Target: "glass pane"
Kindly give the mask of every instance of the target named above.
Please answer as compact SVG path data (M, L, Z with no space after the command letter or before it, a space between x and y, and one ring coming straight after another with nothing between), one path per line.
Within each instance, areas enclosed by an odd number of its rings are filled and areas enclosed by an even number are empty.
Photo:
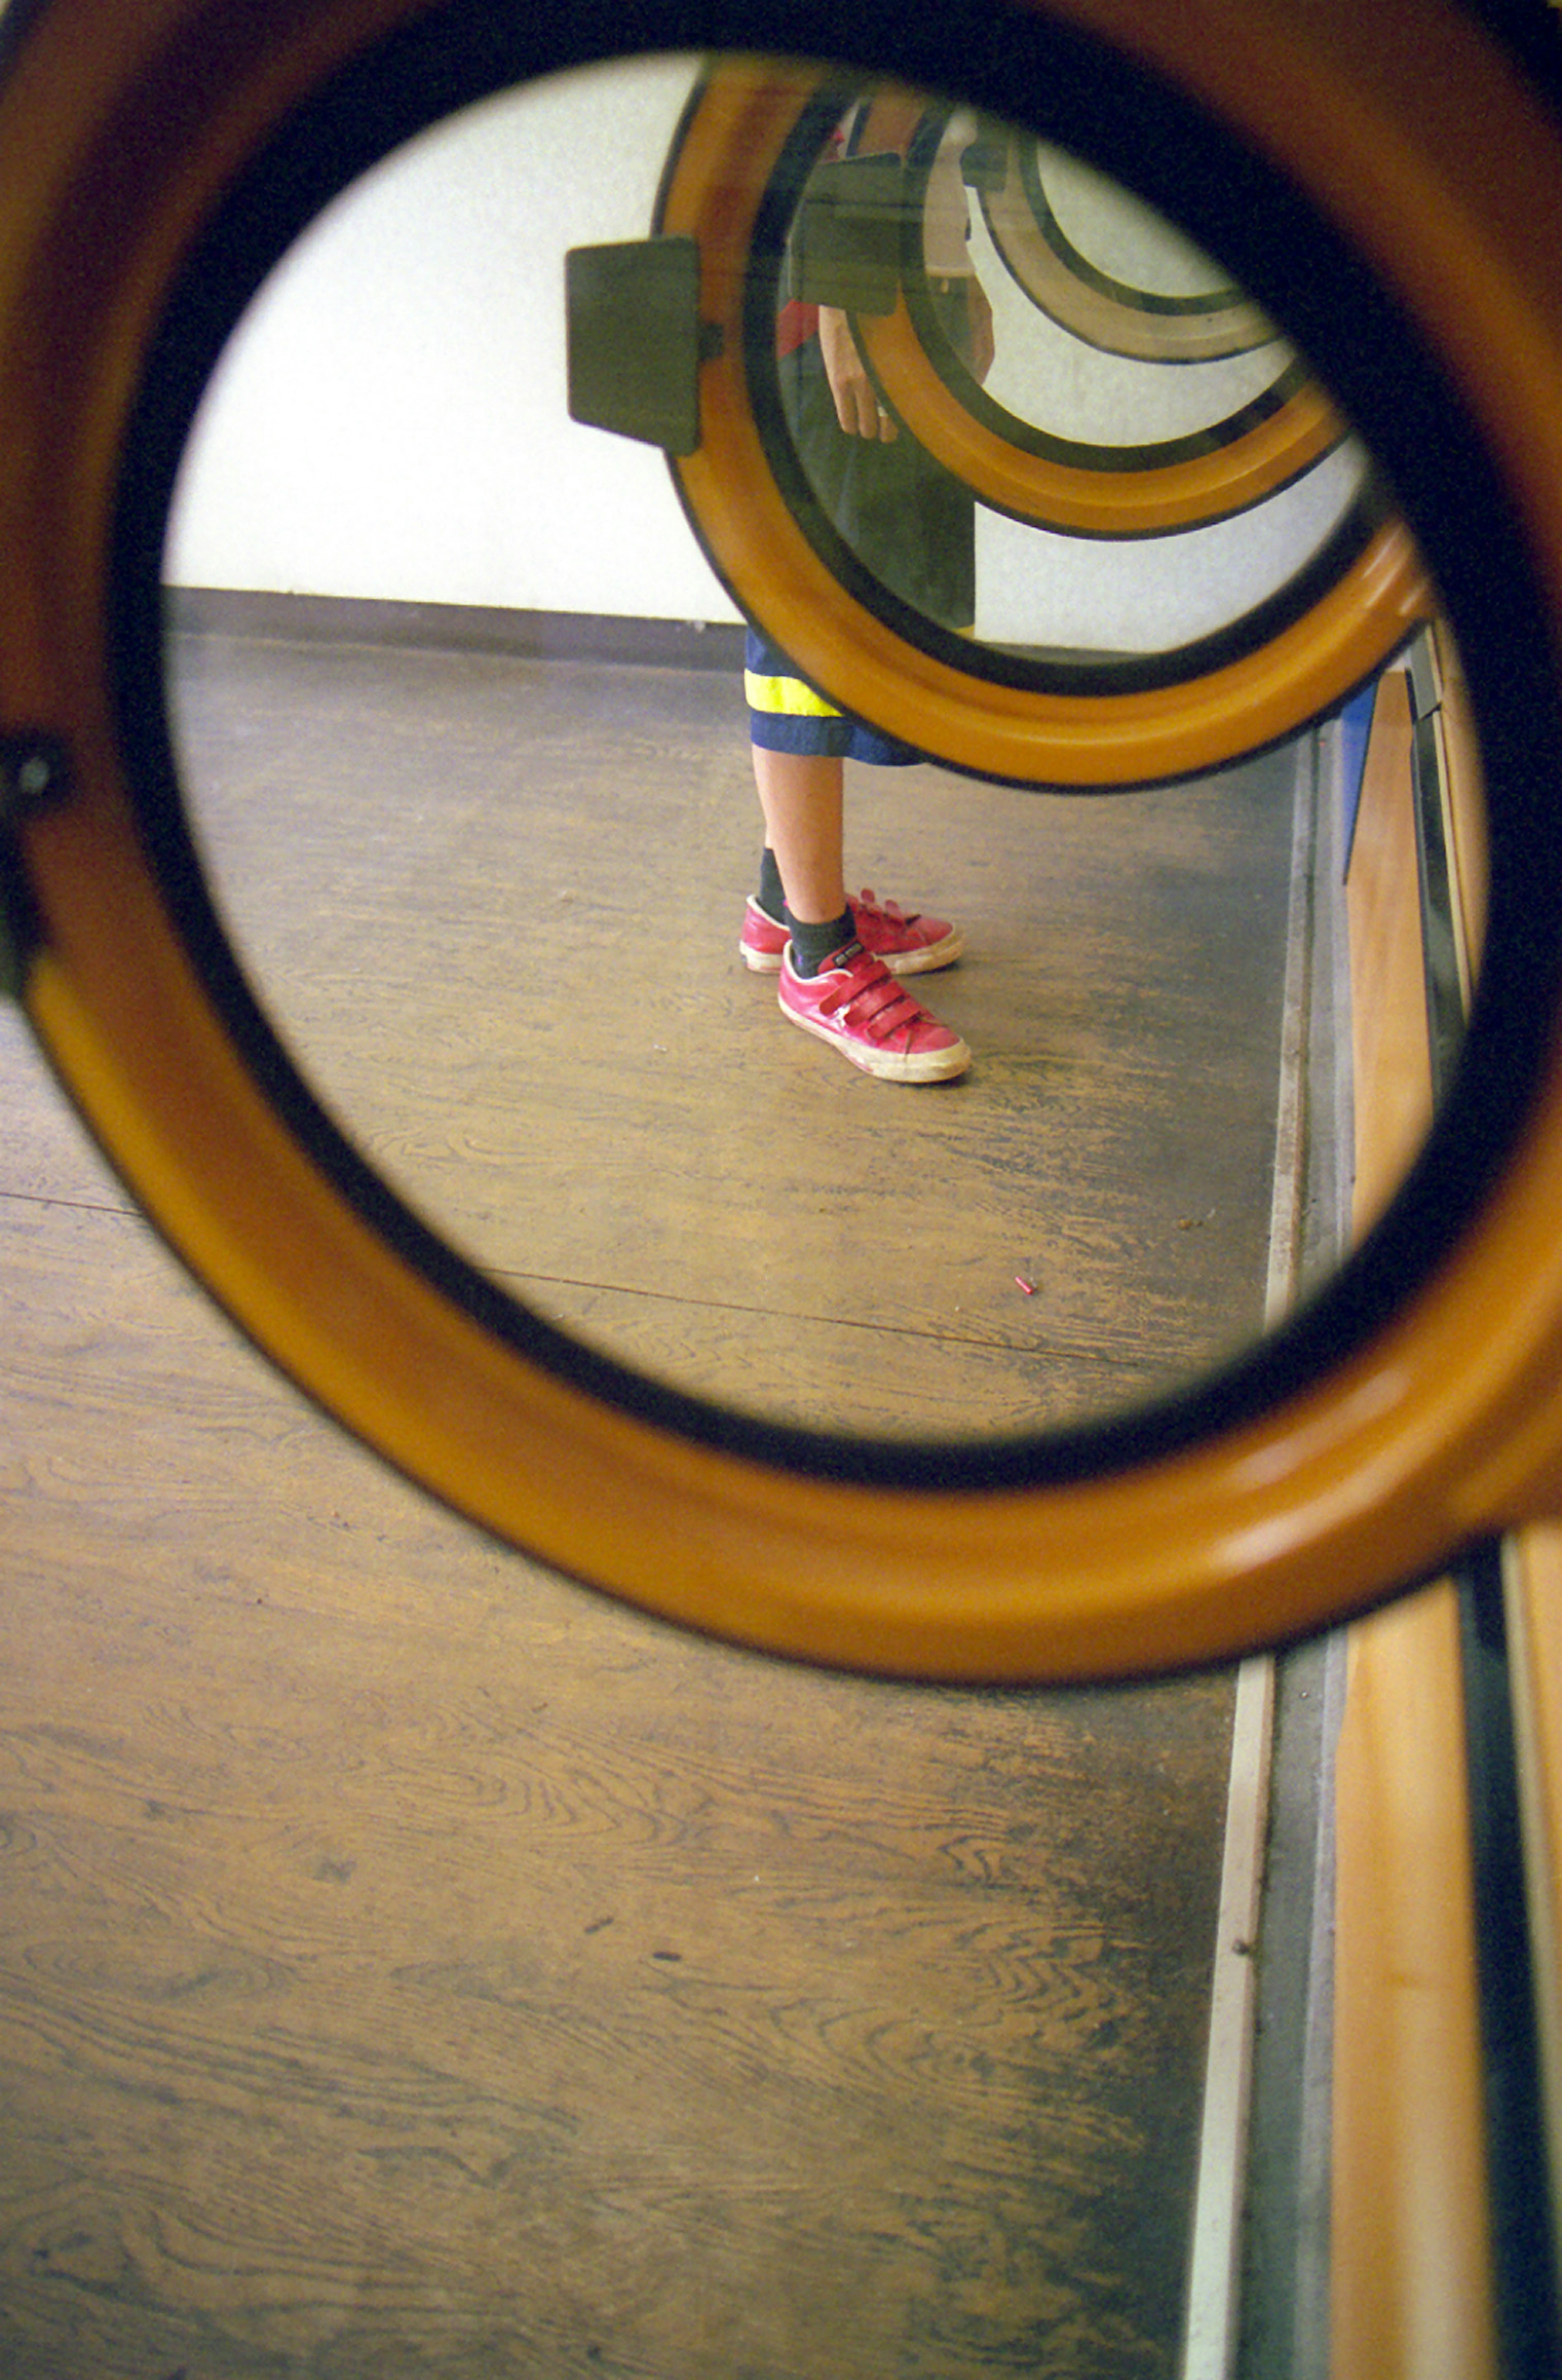
M846 889L877 893L866 938L901 965L948 954L884 904L958 926L961 958L890 977L893 998L922 1002L973 1053L960 1078L921 1087L878 1078L781 1012L779 937L749 913L765 890L741 617L693 539L660 454L568 419L563 288L567 251L645 237L702 62L662 58L533 85L469 111L414 142L343 196L280 265L237 329L195 425L168 546L170 698L193 829L241 965L309 1085L396 1192L505 1290L593 1348L721 1406L845 1434L959 1439L1061 1427L1176 1390L1248 1344L1333 1265L1350 1228L1350 1017L1345 887L1357 730L1335 720L1208 778L1095 800L981 783L899 753L893 767L844 759ZM1347 441L1246 513L1154 538L1085 539L1017 521L946 483L970 606L928 597L928 622L967 627L997 655L1162 656L1241 620L1306 571L1363 487L1364 461ZM922 227L922 261L992 352L970 382L1073 445L1174 441L1229 417L1277 377L1274 342L1197 365L1107 354L1059 327L998 255L975 182L962 181L959 252ZM1225 281L1139 205L1048 155L1045 179L1072 248L1125 286L1224 301ZM833 404L816 308L776 279L775 305L804 310L778 369L811 373L814 413ZM946 157L991 136L926 99ZM827 127L820 155L848 154L859 95ZM907 430L869 444L931 482ZM826 477L790 395L791 436L823 490Z

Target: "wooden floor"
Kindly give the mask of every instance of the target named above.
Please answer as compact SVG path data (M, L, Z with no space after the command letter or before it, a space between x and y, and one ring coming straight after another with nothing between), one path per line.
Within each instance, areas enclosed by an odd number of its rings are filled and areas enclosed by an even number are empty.
M953 1693L806 1674L673 1636L479 1540L338 1437L239 1344L144 1231L65 1111L14 1016L0 1015L0 1249L6 1343L0 1423L0 2371L6 2380L953 2380L991 2372L1121 2380L1176 2369L1229 1737L1230 1680L1074 1695ZM1290 800L1284 762L1259 762L1225 783L1107 804L1044 802L918 771L863 789L853 847L862 879L959 915L971 955L936 991L978 1052L966 1085L908 1094L866 1082L783 1025L732 949L754 850L739 716L720 678L214 641L184 650L191 776L242 937L314 1079L414 1196L523 1294L687 1386L845 1427L961 1430L1086 1411L1179 1374L1255 1319L1262 1292Z
M978 1053L970 1079L895 1098L778 1019L772 985L734 962L758 841L737 686L714 674L513 665L485 656L374 655L215 638L181 646L182 740L213 868L253 969L311 1079L403 1191L509 1286L577 1331L705 1393L805 1422L916 1433L1030 1427L1102 1410L1182 1378L1258 1325L1269 1222L1293 759L1280 753L1210 783L1114 800L1044 800L925 771L865 772L853 795L853 877L912 906L947 905L967 929L970 957L925 990Z

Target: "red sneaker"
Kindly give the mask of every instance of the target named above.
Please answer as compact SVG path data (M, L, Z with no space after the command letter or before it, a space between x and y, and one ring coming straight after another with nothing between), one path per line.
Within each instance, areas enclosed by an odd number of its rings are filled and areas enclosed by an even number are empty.
M879 903L872 891L866 889L849 902L858 941L894 975L902 976L940 968L952 963L963 951L963 936L945 919L903 911L895 902ZM787 940L786 927L769 917L750 896L738 947L747 967L764 973L779 973Z
M793 972L789 950L782 958L778 998L783 1014L801 1028L839 1048L851 1062L878 1078L909 1083L948 1080L963 1073L972 1062L968 1046L895 982L884 962L856 945L850 945L814 978L801 978Z

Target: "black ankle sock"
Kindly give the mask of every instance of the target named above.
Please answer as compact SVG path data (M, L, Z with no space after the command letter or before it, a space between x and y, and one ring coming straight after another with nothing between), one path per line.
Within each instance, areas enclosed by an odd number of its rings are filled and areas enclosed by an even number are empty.
M827 961L856 939L854 924L849 906L837 919L817 923L795 920L788 912L785 922L790 935L794 972L805 979L819 973Z
M778 864L772 850L767 846L762 853L757 891L756 896L759 907L769 917L780 923L784 918L784 890Z

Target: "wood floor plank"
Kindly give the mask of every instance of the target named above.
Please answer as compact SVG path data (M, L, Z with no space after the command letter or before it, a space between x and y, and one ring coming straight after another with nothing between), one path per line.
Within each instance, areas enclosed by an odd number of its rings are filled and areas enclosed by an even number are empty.
M1232 1697L1226 1675L1109 1694L946 1693L813 1674L675 1635L485 1542L341 1439L241 1345L153 1241L73 1125L13 1018L0 1018L0 1263L6 1326L0 1463L0 2363L6 2380L960 2380L1034 2369L1069 2380L1161 2380L1175 2368ZM684 800L711 867L665 866L678 934L710 954L649 1011L679 1070L605 1088L586 1171L602 1177L591 1239L556 1217L566 1139L589 1128L526 1049L551 951L465 930L478 872L532 916L534 882L497 861L442 878L409 825L460 851L460 820L407 795L431 729L478 786L515 689L493 669L397 669L375 723L339 660L237 649L201 666L261 684L270 725L233 738L225 869L248 884L246 920L352 1102L480 1255L628 1345L661 1274L682 1313L664 1360L768 1395L790 1362L800 1406L826 1412L850 1383L827 1351L870 1337L921 1427L1132 1392L1246 1321L1254 1220L1231 1186L1262 1141L1273 1086L1241 1079L1268 1029L1222 976L1129 984L1131 810L1000 797L1005 836L975 832L978 794L915 772L864 830L865 876L920 821L931 872L991 940L947 988L986 1050L967 1094L916 1106L926 1159L912 1180L884 1093L782 1029L731 951L752 844L708 686L668 674L628 752L660 802ZM534 871L546 843L607 947L651 913L603 759L587 809L566 785L595 714L568 672L526 687L525 761L555 755L554 794L499 806ZM1160 908L1226 967L1219 845L1238 846L1258 911L1275 785L1147 802L1137 851ZM678 1176L698 1092L701 1140L733 1174L697 1299L675 1202L655 1221L645 1175ZM1169 1035L1217 1010L1194 1067L1226 1104L1199 1119ZM880 1181L877 1255L855 1245L859 1155ZM1154 1122L1137 1147L1091 1097L1110 1080ZM1017 878L1011 839L1046 814L1045 867ZM1114 957L1094 983L1047 910ZM536 1141L529 1180L502 1132L505 1096ZM804 1203L819 1148L858 1152ZM636 1222L631 1273L578 1256L617 1257L626 1206Z
M1195 2081L1185 2035L1203 1995L1227 1698L1224 1681L1132 1697L928 1694L793 1672L673 1637L492 1551L334 1439L227 1337L132 1220L67 1212L67 1255L9 1308L22 1327L25 1490L8 1494L0 1752L6 1918L0 2024L6 2156L0 2255L8 2372L378 2372L963 2373L1009 2367L1032 2338L1077 2372L1169 2369ZM75 1317L53 1302L67 1280L86 1292Z
M773 985L735 964L736 926L754 865L755 808L734 689L689 673L398 654L392 690L375 657L215 641L181 643L181 735L217 883L270 1004L329 1105L412 1204L552 1319L632 1316L623 1354L699 1392L791 1418L892 1430L901 1388L842 1378L811 1324L832 1320L944 1339L938 1393L955 1432L1071 1419L1184 1380L1258 1329L1268 1214L1293 762L1280 754L1199 784L1091 802L972 784L931 770L866 772L853 820L858 875L929 901L908 864L968 923L969 961L925 989L978 1052L970 1079L897 1099L777 1022ZM803 1324L784 1397L724 1317Z

